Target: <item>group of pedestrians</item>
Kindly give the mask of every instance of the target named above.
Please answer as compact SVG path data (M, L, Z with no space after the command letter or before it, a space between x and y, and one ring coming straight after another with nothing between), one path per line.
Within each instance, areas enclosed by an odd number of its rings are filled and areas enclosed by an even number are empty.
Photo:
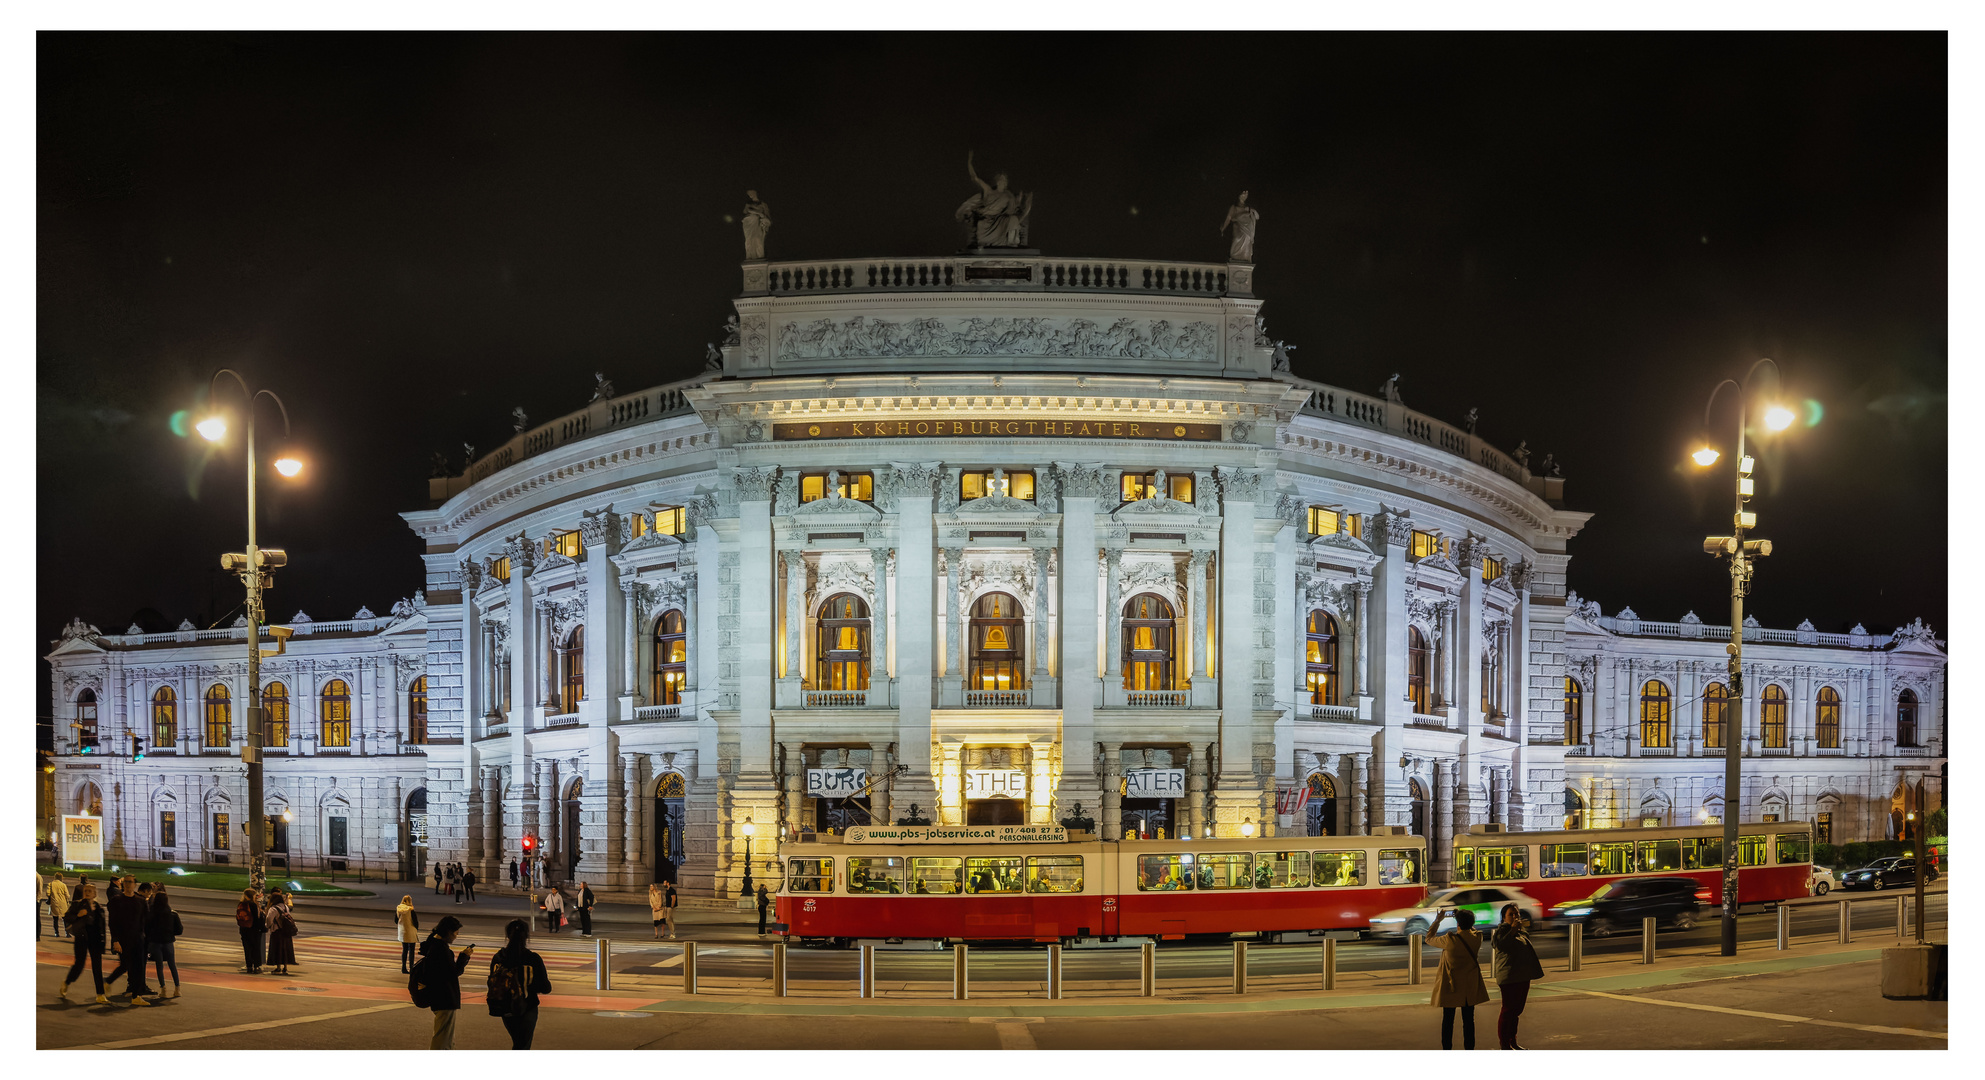
M298 929L292 898L282 889L269 890L266 899L261 891L252 887L244 890L236 908L235 917L244 955L244 973L263 974L266 966L268 974L289 975L302 973L292 968L297 962L294 944ZM266 935L266 957L264 945Z
M511 888L527 887L542 888L547 880L547 864L544 856L527 856L521 863L514 857L510 860L508 869Z
M56 997L67 1003L69 989L88 966L96 987L95 1004L111 1004L106 991L121 975L126 978L126 995L134 1006L152 1006L146 997L166 998L180 996L180 980L176 965L175 942L185 929L164 885L138 884L131 875L116 881L106 902L98 902L96 885L83 877L73 894L60 871L50 881L37 880L38 903L48 903L55 912L54 932L60 937L65 929L73 941L73 962ZM119 960L108 976L103 973L103 956L107 947ZM146 985L145 971L148 964L154 966L158 989ZM170 971L172 983L168 990L164 976ZM37 911L37 937L41 930Z
M500 1018L512 1040L512 1050L530 1050L534 1038L540 996L553 991L541 956L528 948L530 925L526 919L512 919L505 928L506 945L491 958L485 999L490 1015ZM420 958L410 970L409 991L415 1006L428 1008L435 1014L430 1049L452 1051L461 1000L460 978L473 958L474 943L457 952L452 947L463 927L460 920L451 915L442 917L419 947ZM402 934L410 923L417 926L409 896L400 904Z
M678 896L673 882L665 883L651 883L648 888L648 900L653 919L654 939L661 939L665 931L668 939L675 939L675 912L678 905Z
M458 905L466 899L470 904L476 902L474 889L478 879L472 870L461 863L436 864L433 868L433 877L436 895L440 895L445 891Z
M1432 930L1441 953L1431 1004L1442 1009L1442 1049L1452 1049L1455 1012L1461 1013L1464 1049L1475 1049L1475 1006L1489 1001L1479 961L1482 936L1473 929L1476 920L1470 911L1447 908L1436 915ZM1498 1021L1498 1043L1503 1050L1526 1050L1517 1042L1518 1022L1527 1002L1531 982L1545 977L1529 935L1529 920L1512 904L1503 908L1500 921L1491 931L1492 975L1501 993L1502 1006ZM1455 927L1442 934L1442 922L1451 919Z
M596 903L595 895L586 882L577 881L575 895L568 899L563 889L555 884L533 893L533 905L545 915L547 932L559 933L570 921L565 913L569 910L577 915L582 936L592 936L592 913Z

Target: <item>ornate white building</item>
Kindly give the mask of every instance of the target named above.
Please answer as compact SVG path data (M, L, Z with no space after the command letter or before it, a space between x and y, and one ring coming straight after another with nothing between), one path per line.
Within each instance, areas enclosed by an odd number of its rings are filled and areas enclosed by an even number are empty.
M746 263L734 337L703 377L620 396L607 385L585 409L529 430L452 478L431 480L432 508L403 515L425 544L426 594L393 623L295 639L297 728L317 723L327 673L348 672L367 732L331 779L318 761L332 751L293 732L294 759L271 760L271 802L320 807L335 789L373 859L431 856L495 872L533 834L563 870L615 886L675 878L695 892L736 891L749 842L761 873L782 836L866 819L1042 823L1089 816L1103 833L1230 834L1247 824L1340 834L1396 824L1446 840L1469 823L1559 824L1567 779L1616 821L1657 774L1672 792L1693 772L1642 743L1607 741L1631 677L1721 657L1717 642L1642 641L1566 605L1567 545L1589 516L1562 508L1563 482L1403 403L1391 385L1373 396L1293 378L1263 329L1250 265L1053 259L1019 251L929 259ZM154 683L172 682L185 702L246 648L182 634L105 637L81 630L55 650L57 715L71 713L90 679L111 701L100 739L144 723ZM66 807L90 780L123 817L112 846L149 851L159 799L239 800L239 763L182 736L173 754L84 760L60 745ZM1918 636L1888 648L1798 641L1758 664L1883 671L1851 683L1857 732L1873 733L1900 672L1940 688L1944 660ZM1868 733L1852 749L1865 781L1836 786L1843 823L1899 754ZM1566 678L1596 657L1608 675L1585 684L1588 743L1566 746ZM412 738L397 659L421 655L423 730ZM1793 778L1787 812L1802 813L1829 789ZM1924 691L1922 730L1941 736L1941 694ZM1278 816L1277 789L1310 793L1301 810Z

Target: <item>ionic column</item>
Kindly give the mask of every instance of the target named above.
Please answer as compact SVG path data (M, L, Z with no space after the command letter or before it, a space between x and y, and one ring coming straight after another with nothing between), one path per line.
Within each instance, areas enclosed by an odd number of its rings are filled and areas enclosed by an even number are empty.
M1189 602L1191 607L1192 657L1191 679L1197 681L1206 679L1209 641L1209 621L1207 607L1207 571L1212 552L1204 550L1191 551L1189 565Z
M537 759L532 762L535 768L538 801L540 854L544 857L548 868L560 866L559 851L561 847L557 795L556 762L550 759Z
M1036 581L1033 627L1034 674L1036 679L1045 680L1051 677L1050 661L1051 657L1052 621L1050 614L1049 577L1051 549L1042 547L1034 550Z
M1369 605L1369 594L1373 584L1368 578L1355 581L1355 618L1356 662L1355 666L1356 694L1367 697L1372 696L1367 628Z
M1107 634L1105 647L1106 677L1110 685L1119 684L1122 678L1122 647L1123 599L1121 595L1120 564L1122 552L1116 548L1106 548L1104 554L1106 572ZM1113 837L1115 832L1104 834Z
M790 816L786 822L789 828L789 836L796 840L803 819L802 806L806 768L802 743L783 743L785 768L786 813ZM776 831L772 834L776 840Z
M965 675L963 613L959 593L959 579L964 548L948 547L943 549L946 561L946 667L945 676L962 680Z
M645 853L640 842L641 830L641 755L623 752L620 756L623 787L623 827L622 862L630 867L645 863Z
M623 594L624 624L622 657L624 693L634 697L638 703L644 700L641 683L638 679L638 652L639 632L637 626L637 613L640 585L629 577L619 582Z
M486 764L478 769L483 809L482 834L482 853L486 880L494 881L504 848L504 833L500 794L501 767Z
M1187 763L1187 801L1186 812L1188 826L1194 839L1202 838L1206 835L1205 798L1207 775L1207 755L1203 750L1195 749L1189 752Z
M889 549L884 546L871 549L873 567L874 597L871 613L871 683L887 679L890 671L888 645L888 591L887 568Z
M785 620L786 624L786 678L804 678L803 634L805 619L806 565L804 552L789 550L781 552L786 570Z
M1382 815L1373 807L1370 779L1370 766L1371 754L1366 752L1355 753L1354 789L1354 813L1357 817L1352 823L1352 835L1370 835L1371 824Z
M1117 781L1122 776L1121 753L1122 743L1111 742L1103 744L1103 757L1102 774L1103 790L1102 837L1109 839L1119 838L1122 833L1122 795Z

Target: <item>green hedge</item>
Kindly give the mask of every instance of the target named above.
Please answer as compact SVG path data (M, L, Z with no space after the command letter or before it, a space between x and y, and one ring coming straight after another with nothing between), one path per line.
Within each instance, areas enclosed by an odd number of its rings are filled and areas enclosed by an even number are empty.
M174 863L170 864L138 860L118 860L117 865L122 869L115 876L131 875L139 882L160 882L186 888L239 892L247 887L249 878L245 867ZM281 887L298 895L341 896L370 896L372 892L341 887L317 877L293 876L274 868L265 877L271 887ZM79 876L87 876L102 889L106 880L112 876L107 862L104 867L62 871L73 886ZM37 872L45 877L60 869L62 864L38 864ZM186 874L174 875L167 869L174 866L187 870ZM287 889L292 880L300 889Z

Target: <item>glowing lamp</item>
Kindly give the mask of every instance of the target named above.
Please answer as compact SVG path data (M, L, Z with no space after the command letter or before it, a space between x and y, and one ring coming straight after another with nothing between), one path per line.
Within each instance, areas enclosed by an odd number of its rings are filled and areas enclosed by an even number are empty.
M1780 405L1775 405L1767 408L1764 414L1764 423L1767 429L1774 432L1782 431L1789 427L1796 419L1796 414L1790 409Z
M208 441L218 442L226 435L227 425L225 419L219 416L213 416L201 421L196 426L196 430Z
M1244 837L1251 838L1255 835L1256 827L1251 818L1244 820L1241 826L1241 832Z
M290 457L278 458L274 463L275 470L283 476L292 478L300 474L303 468L303 464L300 460Z
M741 827L741 831L742 835L748 838L753 836L755 831L755 826L752 820L748 819Z
M1692 457L1697 466L1706 467L1713 465L1720 458L1720 453L1713 448L1703 447L1693 453Z

